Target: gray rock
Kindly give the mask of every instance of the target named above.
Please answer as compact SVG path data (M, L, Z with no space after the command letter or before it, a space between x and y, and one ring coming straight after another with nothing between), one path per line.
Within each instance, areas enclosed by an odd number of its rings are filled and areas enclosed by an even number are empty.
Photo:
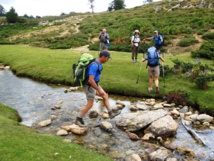
M125 130L127 129L129 131L136 131L141 129L150 124L154 121L166 115L167 113L168 112L161 109L160 110L148 111L139 111L135 113L131 113L124 115L116 121L116 125L120 127Z
M152 132L155 136L159 136L164 137L169 136L175 134L175 132L176 132L178 128L178 124L175 122L171 116L167 115L168 116L165 116L153 122L145 131L146 133L148 132Z

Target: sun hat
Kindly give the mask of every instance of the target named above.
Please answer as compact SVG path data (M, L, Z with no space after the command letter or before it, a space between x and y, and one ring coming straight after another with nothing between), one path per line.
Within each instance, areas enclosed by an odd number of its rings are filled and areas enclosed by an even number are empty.
M135 30L135 33L140 33L139 30Z
M159 31L155 30L154 33L157 33Z
M107 50L104 50L100 52L100 57L104 56L107 57L112 58L110 54Z

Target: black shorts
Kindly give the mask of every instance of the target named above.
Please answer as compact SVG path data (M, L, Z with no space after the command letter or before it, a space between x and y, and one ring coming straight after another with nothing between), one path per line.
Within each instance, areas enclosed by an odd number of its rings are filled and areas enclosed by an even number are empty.
M156 50L160 50L162 47L162 45L158 45L160 44L156 45L155 46Z

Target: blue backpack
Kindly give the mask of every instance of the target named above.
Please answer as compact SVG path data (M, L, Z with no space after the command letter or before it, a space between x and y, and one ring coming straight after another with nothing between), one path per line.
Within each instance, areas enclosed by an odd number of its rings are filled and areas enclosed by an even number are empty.
M150 47L148 50L148 54L147 52L148 57L148 61L147 66L149 66L153 67L159 65L159 60L158 53L155 47Z
M160 35L158 37L160 41L162 39L160 37L162 36L163 41L161 43L163 46L164 42L164 38L162 34L158 34Z

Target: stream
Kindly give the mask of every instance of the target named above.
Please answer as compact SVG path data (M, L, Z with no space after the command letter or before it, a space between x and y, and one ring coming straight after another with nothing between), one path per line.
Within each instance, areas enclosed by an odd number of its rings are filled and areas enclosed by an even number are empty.
M29 127L34 127L40 122L47 119L52 115L55 115L56 117L49 126L36 129L41 133L46 133L56 135L57 132L62 124L74 122L77 114L86 103L85 94L81 90L65 93L64 91L70 87L67 86L46 84L26 78L18 77L9 70L0 70L0 102L17 110L22 118L22 124L23 124ZM126 106L118 116L113 119L107 119L108 122L112 123L113 127L113 131L105 131L96 126L100 121L100 117L93 119L89 118L87 114L84 119L89 128L87 135L81 136L70 134L66 136L58 136L66 140L80 144L85 147L111 157L118 161L122 161L130 155L134 153L139 155L145 153L145 151L153 148L158 145L154 142L143 142L142 140L132 141L123 130L116 127L115 122L116 119L125 114L130 112L129 105L143 100L143 98L138 98L121 96L109 95L110 104L114 105L117 100L122 101ZM186 149L190 149L196 153L194 157L179 153L177 150L173 151L173 157L179 160L194 160L207 161L214 160L214 130L207 128L199 129L205 132L198 133L202 139L206 142L207 146L204 146L196 141L185 129L181 123L181 121L177 119L176 121L179 125L176 135L169 138L170 142ZM106 110L101 102L97 100L91 110L95 109L102 113L105 109ZM61 104L61 109L57 110L51 110L52 106Z

